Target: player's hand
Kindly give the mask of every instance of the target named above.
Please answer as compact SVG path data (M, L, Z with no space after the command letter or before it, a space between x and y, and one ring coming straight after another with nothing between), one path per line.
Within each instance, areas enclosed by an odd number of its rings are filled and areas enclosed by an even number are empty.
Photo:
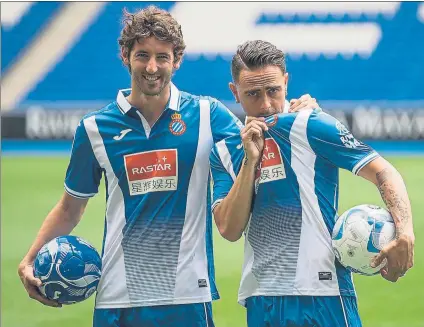
M246 159L245 164L251 164L255 166L259 164L262 154L264 147L264 136L263 132L268 130L268 126L267 126L263 117L252 117L248 116L245 123L246 123L245 127L241 130L241 136L245 153Z
M402 234L395 239L384 247L378 255L374 257L373 261L371 263L371 267L376 267L382 263L384 259L387 259L387 265L381 269L380 272L383 278L392 282L395 282L401 277L413 266L414 256L414 235Z
M290 107L289 112L297 112L302 110L311 109L316 109L320 108L315 98L313 98L308 94L304 94L306 95L302 95L299 99L291 99L290 102Z
M18 268L18 273L21 280L30 298L34 299L47 306L56 307L61 307L62 305L56 301L50 300L40 294L38 287L42 284L41 280L34 277L33 270L33 263L21 262Z

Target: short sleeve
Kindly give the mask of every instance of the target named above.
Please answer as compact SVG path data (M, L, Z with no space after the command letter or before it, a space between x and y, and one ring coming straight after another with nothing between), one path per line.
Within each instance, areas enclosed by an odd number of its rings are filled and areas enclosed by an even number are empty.
M95 156L83 122L82 120L76 130L72 147L70 161L67 169L64 186L67 193L78 198L88 198L94 196L98 191L98 187L100 183L102 175L102 170Z
M213 98L209 97L208 98L210 102L211 114L211 127L213 138L214 144L230 136L239 135L243 125L241 121L223 104L219 101Z
M336 166L353 172L355 174L368 163L380 155L370 147L362 142L356 139L348 129L339 121L335 118L323 112L312 112L309 118L307 129L307 133L308 141L311 147L316 154L326 159Z
M219 146L225 146L225 140L221 140L218 144L214 145L210 155L210 162L212 181L213 185L212 200L212 210L227 196L231 189L234 183L236 176L232 167L227 164L227 168L223 163L219 153Z

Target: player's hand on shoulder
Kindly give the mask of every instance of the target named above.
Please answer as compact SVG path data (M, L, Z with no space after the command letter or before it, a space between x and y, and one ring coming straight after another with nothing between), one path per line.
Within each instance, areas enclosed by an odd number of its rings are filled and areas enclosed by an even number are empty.
M262 154L264 146L264 131L267 131L268 129L263 117L253 117L250 116L246 117L245 126L241 131L241 136L245 153L245 164L251 164L255 166L259 164Z
M302 110L311 109L317 109L321 110L315 98L313 98L308 94L304 94L306 95L302 95L299 99L291 99L290 102L290 107L289 112L297 112Z
M62 307L57 301L52 301L41 295L42 294L38 291L38 287L42 284L41 280L34 277L33 268L33 263L25 262L27 261L22 261L18 267L18 274L30 298L38 301L43 304L47 306L56 307Z
M387 280L395 283L399 278L404 276L407 271L413 266L414 260L414 246L415 238L413 234L403 234L400 235L386 246L381 251L373 260L371 264L372 267L376 267L382 263L384 259L387 259L387 264L381 270L381 276Z

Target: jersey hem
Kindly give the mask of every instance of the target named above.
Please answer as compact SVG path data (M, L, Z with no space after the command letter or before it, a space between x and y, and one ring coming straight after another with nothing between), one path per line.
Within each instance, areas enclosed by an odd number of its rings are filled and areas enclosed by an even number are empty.
M246 304L246 299L250 297L257 296L351 296L356 297L355 290L328 290L306 289L297 289L297 291L291 292L267 292L265 295L264 292L255 292L251 294L245 295L240 295L238 299L238 303L243 306L247 305Z
M64 187L65 191L70 195L77 198L82 199L87 199L92 197L98 193L91 193L87 194L74 191L67 186L65 182Z
M374 151L370 153L370 154L363 158L358 162L356 164L352 169L352 173L356 175L358 175L358 174L362 168L366 166L367 164L380 156L377 152Z
M211 207L211 211L213 212L213 211L217 205L223 201L224 199L225 198L220 198L218 199L213 203Z
M167 305L188 304L203 303L215 301L214 297L218 296L217 300L219 297L218 293L212 293L211 296L203 297L182 298L174 299L167 299L138 301L118 303L96 303L95 309L111 309L122 308L143 307L154 306Z

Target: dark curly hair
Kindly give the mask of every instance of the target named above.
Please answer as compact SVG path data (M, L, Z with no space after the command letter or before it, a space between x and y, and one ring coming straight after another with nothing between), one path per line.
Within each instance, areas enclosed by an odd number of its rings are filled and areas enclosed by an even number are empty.
M128 59L135 42L140 39L147 38L153 36L158 40L172 43L174 48L173 52L174 56L174 62L178 62L182 58L186 46L183 37L180 24L172 17L170 13L155 6L151 5L133 14L124 9L122 22L124 26L119 37L118 42L121 49L121 53L120 56L122 60L126 57Z

